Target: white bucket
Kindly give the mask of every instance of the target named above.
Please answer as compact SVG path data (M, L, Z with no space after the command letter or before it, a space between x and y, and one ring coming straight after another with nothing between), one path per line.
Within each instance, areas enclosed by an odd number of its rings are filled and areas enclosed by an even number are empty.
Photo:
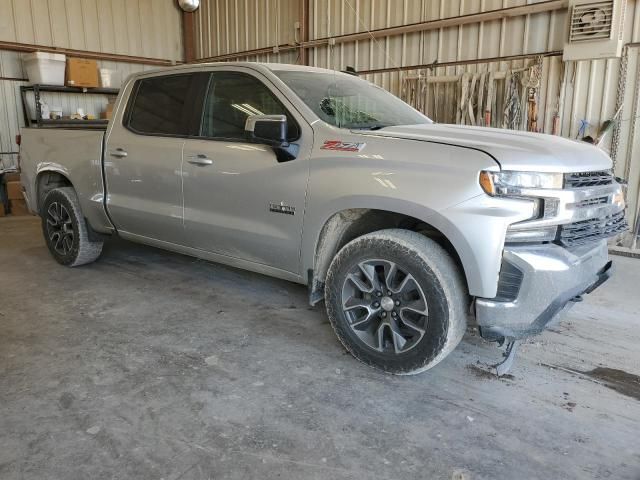
M106 88L120 88L121 84L121 77L120 72L110 69L104 68L100 68L99 71L101 82L101 87Z
M29 81L34 84L51 85L64 86L65 72L66 59L64 54L59 54L40 52L35 52L30 54L26 54L23 59L24 65Z

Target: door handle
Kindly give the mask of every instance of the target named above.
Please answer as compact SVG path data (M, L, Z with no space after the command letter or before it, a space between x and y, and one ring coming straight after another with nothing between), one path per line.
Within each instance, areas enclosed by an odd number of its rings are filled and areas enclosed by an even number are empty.
M121 158L125 157L128 155L126 151L124 149L120 148L116 148L116 150L113 150L109 152L110 156Z
M203 154L199 154L197 155L193 155L189 156L187 161L192 164L201 166L205 166L213 164L213 160L207 157L207 156Z

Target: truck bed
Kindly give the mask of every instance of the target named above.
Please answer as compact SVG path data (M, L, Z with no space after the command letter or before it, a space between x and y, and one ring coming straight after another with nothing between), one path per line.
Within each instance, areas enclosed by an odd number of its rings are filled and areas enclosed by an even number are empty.
M102 161L104 129L88 128L61 128L23 128L21 132L22 138L20 156L20 167L22 174L22 180L30 210L34 213L38 213L38 183L47 180L38 177L39 172L46 168L58 172L68 180L75 188L85 217L93 224L100 225L104 223L106 215L103 204L104 190L102 170Z

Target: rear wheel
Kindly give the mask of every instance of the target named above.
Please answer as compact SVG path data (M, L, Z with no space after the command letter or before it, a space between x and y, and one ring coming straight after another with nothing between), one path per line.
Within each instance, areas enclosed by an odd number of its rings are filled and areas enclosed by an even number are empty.
M102 251L103 241L89 241L89 232L84 218L81 213L79 202L73 188L68 187L54 189L48 192L43 202L41 213L43 234L48 247L53 257L62 265L74 267L95 261Z
M332 325L342 343L358 359L372 366L394 374L415 374L433 367L454 349L461 339L466 329L466 310L468 296L462 275L451 256L433 240L412 231L394 229L371 233L355 239L338 252L329 269L325 290L327 312Z

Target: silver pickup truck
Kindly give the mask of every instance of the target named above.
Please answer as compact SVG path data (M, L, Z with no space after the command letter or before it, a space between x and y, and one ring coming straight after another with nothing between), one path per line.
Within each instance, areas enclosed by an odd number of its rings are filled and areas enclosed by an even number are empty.
M311 305L325 300L328 317L341 342L359 360L393 374L412 374L433 367L457 346L470 322L478 326L483 339L508 344L508 361L519 339L541 332L560 312L605 281L611 272L606 239L626 229L622 191L612 174L610 157L593 146L552 136L484 128L439 125L384 90L353 75L315 68L278 64L226 63L182 66L130 76L122 88L106 132L86 129L23 129L21 153L22 184L31 211L41 216L44 238L53 257L63 265L78 266L98 259L105 239L111 235L308 285Z

